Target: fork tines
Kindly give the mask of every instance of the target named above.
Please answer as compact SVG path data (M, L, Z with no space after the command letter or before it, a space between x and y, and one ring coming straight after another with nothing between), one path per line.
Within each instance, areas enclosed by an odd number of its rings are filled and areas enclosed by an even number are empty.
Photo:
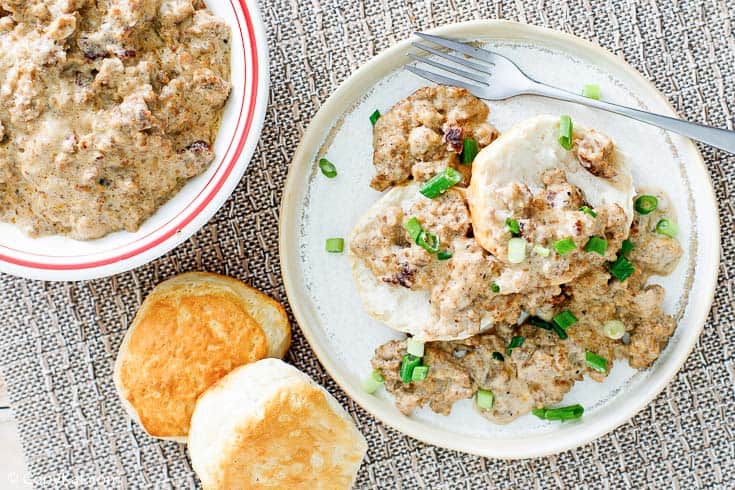
M475 92L489 86L488 79L492 74L492 69L500 55L467 44L428 34L417 32L417 36L425 40L458 53L465 56L458 56L419 42L411 43L415 48L448 61L453 64L446 64L430 58L408 53L407 56L417 62L422 63L473 82L471 83L411 65L404 67L409 71L421 77L439 84L457 86ZM473 71L465 70L453 65L459 65ZM469 57L480 62L479 63L467 58Z

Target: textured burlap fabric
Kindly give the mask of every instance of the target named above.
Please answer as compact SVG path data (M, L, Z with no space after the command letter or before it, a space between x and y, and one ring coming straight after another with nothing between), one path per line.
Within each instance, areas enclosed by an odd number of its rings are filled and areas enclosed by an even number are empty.
M450 1L390 0L336 1L267 0L261 4L271 50L271 95L263 136L244 180L214 219L185 244L153 263L117 277L80 283L42 283L3 276L0 333L0 360L18 422L31 476L41 487L193 487L197 485L183 446L151 440L126 417L115 394L111 374L117 348L143 297L160 281L182 271L207 270L240 278L285 302L277 246L278 209L289 161L304 129L327 96L359 65L413 31L458 21L485 18L503 18L551 27L597 42L636 67L664 92L686 119L732 128L735 103L735 4L734 0L678 1L569 1ZM551 457L515 462L495 461L425 445L382 425L348 399L325 373L297 328L288 360L326 386L352 414L371 446L356 485L361 488L735 488L735 386L733 283L735 253L733 224L735 157L703 147L720 203L724 251L715 305L696 349L668 388L633 420L592 444Z

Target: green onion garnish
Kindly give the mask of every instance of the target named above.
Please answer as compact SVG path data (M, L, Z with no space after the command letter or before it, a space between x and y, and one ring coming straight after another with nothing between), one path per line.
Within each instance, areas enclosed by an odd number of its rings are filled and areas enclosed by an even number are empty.
M642 215L646 215L656 210L658 206L658 200L656 196L650 195L642 195L635 200L634 207L637 212Z
M565 340L569 337L565 330L554 323L553 327L554 331L561 340Z
M610 320L605 322L603 326L603 332L605 336L609 338L614 340L618 340L622 338L626 332L625 326L623 322L619 320Z
M634 243L628 239L624 239L622 243L620 251L620 255L624 256L631 252L635 247Z
M564 328L562 328L555 322L548 322L540 318L531 316L527 320L528 323L539 328L549 331L553 330L557 334L560 339L564 340L568 338L568 336Z
M404 224L404 228L408 233L412 240L416 242L419 236L423 230L421 224L417 218L413 217Z
M578 321L576 317L568 310L565 310L553 317L553 322L561 328L561 329L566 330Z
M597 213L592 209L589 207L585 205L581 207L578 210L594 218L595 217L597 217Z
M596 253L599 255L604 256L607 250L608 243L606 239L596 236L592 236L587 243L585 247L585 251L591 253Z
M494 396L493 392L488 390L478 389L475 399L477 406L482 409L488 410L493 408L494 402Z
M492 292L496 294L500 293L500 286L495 282L493 282L490 288Z
M492 354L492 358L498 361L502 362L504 361L504 357L500 352L494 351Z
M505 222L506 226L513 236L517 236L520 235L520 226L517 220L516 220L512 218L507 218Z
M513 349L522 346L525 340L525 337L521 336L513 336L507 348L507 355L511 355Z
M616 260L610 264L610 271L613 276L621 282L628 278L634 272L634 268L630 261L623 256L621 254Z
M409 337L407 340L407 353L417 357L423 357L425 352L424 343L415 339L414 337Z
M516 264L520 263L524 261L526 257L526 249L527 243L525 239L518 237L514 237L509 240L508 245L508 261L511 263Z
M412 381L422 381L426 379L428 375L429 370L429 366L424 365L420 365L415 367L412 373Z
M607 373L607 360L604 358L590 351L586 351L585 357L587 366L596 371L602 373Z
M572 420L581 418L584 412L584 409L580 404L570 406L550 409L544 408L531 410L534 415L541 419L548 420Z
M561 255L565 255L570 252L576 249L576 245L572 238L568 237L557 241L552 244L553 248Z
M363 390L369 394L373 394L381 387L385 380L381 373L377 370L373 370L371 374L367 378L363 380Z
M375 110L370 116L369 118L372 126L375 126L376 123L381 116L381 114L379 110Z
M404 224L404 228L415 242L415 243L423 248L431 254L438 253L440 249L440 245L438 237L434 234L423 230L421 224L417 218L413 217Z
M326 240L326 251L330 253L342 253L344 249L344 238L330 238Z
M552 323L546 321L538 317L532 316L527 319L528 323L539 328L541 328L545 330L553 330L553 326Z
M463 149L461 155L461 163L465 165L471 165L479 151L479 149L477 141L471 138L465 138L463 142Z
M410 383L412 380L413 371L416 367L420 365L422 360L421 358L410 354L405 354L403 357L399 372L399 376L404 383Z
M601 96L601 91L599 85L593 84L585 84L582 93L583 96L592 99L599 100Z
M655 230L657 233L662 234L671 238L675 238L678 233L678 227L675 223L671 221L666 218L662 218L657 224Z
M337 176L337 171L335 165L325 158L321 158L318 163L322 173L328 178L333 178Z
M436 198L445 193L449 189L458 183L462 181L462 175L452 167L448 167L423 184L419 192L426 197L432 199Z
M452 258L453 256L453 252L448 250L444 251L440 251L437 255L438 260L447 260Z
M560 118L559 135L559 143L564 149L568 150L572 150L572 140L573 126L572 121L570 116L566 115L562 115Z
M547 248L537 244L533 247L533 251L538 255L542 257L548 257L550 254L550 249Z
M416 243L427 251L431 254L438 253L440 249L440 245L438 237L434 234L426 231L422 231L416 241Z

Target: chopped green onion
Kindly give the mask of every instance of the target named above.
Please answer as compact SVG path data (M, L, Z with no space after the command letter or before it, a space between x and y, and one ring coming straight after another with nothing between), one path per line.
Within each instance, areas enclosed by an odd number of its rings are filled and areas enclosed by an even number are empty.
M415 242L415 243L423 248L431 254L438 253L440 249L440 245L438 237L434 234L423 230L421 224L417 218L413 217L404 224L404 228Z
M572 121L570 116L566 115L562 115L560 118L559 133L559 143L564 149L568 150L572 150L572 140L573 126Z
M330 253L342 253L344 249L344 238L330 238L326 240L326 251Z
M557 241L552 244L553 248L561 255L565 255L570 252L576 249L576 245L572 238L568 237Z
M448 167L423 184L419 192L426 197L432 199L436 198L445 193L449 189L458 183L462 181L462 175L452 167Z
M592 99L599 100L601 96L601 91L599 85L593 84L585 84L582 93L583 96Z
M508 261L511 263L516 264L520 263L524 261L526 257L526 249L527 243L525 239L518 237L514 237L509 240L508 245Z
M607 250L608 243L606 239L596 236L592 236L587 243L585 247L585 251L591 253L596 253L599 255L604 256Z
M369 394L373 394L381 387L385 380L381 373L377 370L373 370L370 376L363 380L363 385L362 383L363 390Z
M335 165L325 158L321 158L318 163L319 166L323 174L328 178L333 178L337 176L337 171Z
M399 372L399 376L404 383L409 383L412 381L412 377L414 369L421 364L422 358L409 354L405 354L403 357Z
M545 330L553 330L553 326L552 323L546 321L538 317L532 316L527 319L528 323L539 328L541 328Z
M595 217L597 217L597 213L592 209L589 207L585 205L581 207L578 210L594 218Z
M536 316L533 316L528 318L527 322L536 327L540 328L544 330L553 330L554 332L560 339L565 340L569 337L564 329L562 328L554 322L548 322L545 320Z
M520 226L517 220L516 220L512 218L507 218L505 222L506 226L508 229L512 234L514 236L520 235Z
M428 375L429 366L424 365L420 365L415 367L412 373L412 381L422 381L426 379Z
M375 125L380 117L381 117L381 114L379 110L375 110L370 116L369 118L372 126L376 126Z
M419 237L423 230L421 224L417 218L413 217L404 224L404 228L408 233L412 240L417 241Z
M534 415L541 419L548 420L572 420L581 418L584 412L584 409L580 404L570 406L550 409L544 408L531 410Z
M621 254L616 260L610 264L610 271L613 276L621 282L627 279L634 272L634 268L630 261L623 256Z
M417 244L423 248L428 252L432 254L438 253L440 249L440 245L438 237L434 234L426 231L422 231L416 241Z
M479 151L479 149L477 141L471 138L465 138L463 142L463 149L461 155L461 163L465 165L471 165Z
M631 252L635 247L634 243L628 239L624 239L622 243L620 251L620 254L624 256Z
M417 340L413 337L409 337L407 340L407 353L417 357L423 357L425 351L423 342Z
M507 355L511 355L513 349L522 346L525 340L525 337L521 336L513 336L507 348Z
M642 215L646 215L656 210L658 206L658 200L656 196L650 195L642 195L635 200L634 207L637 212Z
M603 326L603 332L605 336L611 339L615 340L619 340L625 335L626 331L625 326L623 322L619 320L610 320L605 322Z
M492 354L492 358L498 361L502 362L504 361L504 357L500 352L494 351Z
M553 330L557 334L560 339L564 340L568 338L568 336L563 328L561 328L558 324L546 321L540 318L532 316L528 318L527 322L532 325L542 329L550 331Z
M566 340L568 337L568 335L564 329L560 327L555 323L554 323L553 327L554 331L561 340Z
M547 248L537 244L533 247L533 251L538 255L542 257L548 257L550 254L550 249Z
M678 233L678 227L675 223L671 221L666 218L662 218L657 224L655 230L657 233L662 234L671 238L675 238Z
M442 251L437 254L438 261L439 260L447 260L452 258L453 256L453 252L448 250L446 251Z
M493 282L490 288L492 292L496 294L500 293L500 286L495 282Z
M363 380L362 387L365 392L372 395L383 385L374 381L372 377L368 377Z
M565 310L553 317L553 322L561 328L561 329L566 330L578 321L576 317L568 310Z
M590 351L586 351L586 362L587 366L596 371L602 373L607 373L607 360L604 358Z
M488 390L478 389L475 399L477 406L482 409L488 410L493 408L494 402L494 396L493 392Z

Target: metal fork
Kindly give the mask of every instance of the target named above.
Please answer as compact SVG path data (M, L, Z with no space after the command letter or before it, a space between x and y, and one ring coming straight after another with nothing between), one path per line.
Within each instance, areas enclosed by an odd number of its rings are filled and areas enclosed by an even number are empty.
M416 61L453 74L465 79L460 80L410 65L406 69L419 76L439 84L463 87L479 98L490 100L500 100L523 94L539 95L601 109L641 121L683 135L735 154L735 132L691 122L589 98L547 85L533 79L526 74L510 59L497 53L441 37L418 32L417 36L432 43L457 52L459 56L416 42L412 43L414 47L469 69L469 71L425 57L409 53L409 57Z

